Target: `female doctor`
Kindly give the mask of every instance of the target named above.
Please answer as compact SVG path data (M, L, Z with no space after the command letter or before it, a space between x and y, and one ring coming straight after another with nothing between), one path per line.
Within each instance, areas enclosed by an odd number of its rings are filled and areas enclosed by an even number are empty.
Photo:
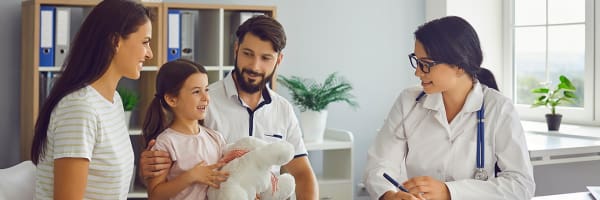
M410 64L416 69L415 74L421 81L421 87L407 88L399 95L368 153L368 160L365 176L367 189L372 199L419 199L438 200L459 199L530 199L534 194L535 185L522 125L511 100L503 96L497 91L486 86L485 79L478 81L482 60L482 53L478 37L472 26L460 17L451 16L431 21L419 27L415 34L416 39L413 53L409 55ZM383 177L384 172L401 185L396 188L393 182ZM398 189L403 187L408 193Z

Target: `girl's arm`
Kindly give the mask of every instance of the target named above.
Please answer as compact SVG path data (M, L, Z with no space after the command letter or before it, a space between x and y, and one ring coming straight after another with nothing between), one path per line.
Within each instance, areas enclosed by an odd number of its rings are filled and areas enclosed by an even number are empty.
M187 187L195 183L207 184L212 187L218 188L218 184L223 181L226 180L224 172L216 171L214 170L224 165L220 163L208 166L205 165L204 161L189 170L176 177L176 178L168 182L166 179L168 173L165 173L153 178L148 181L148 189L149 199L153 200L158 199L167 199L173 197Z
M55 160L54 161L54 188L53 199L69 200L71 199L76 200L80 200L84 198L85 190L87 183L88 172L89 166L89 160L85 158L60 158Z

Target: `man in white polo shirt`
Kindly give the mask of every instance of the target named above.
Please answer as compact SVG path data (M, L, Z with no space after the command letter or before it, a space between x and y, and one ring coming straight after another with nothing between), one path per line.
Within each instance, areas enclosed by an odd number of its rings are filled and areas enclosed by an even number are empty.
M242 24L236 32L237 40L234 48L235 58L235 69L224 79L213 84L208 88L211 99L204 124L207 127L218 131L223 135L227 143L232 143L245 136L252 136L268 141L284 140L292 144L295 148L295 155L293 160L283 166L283 169L295 177L296 185L296 199L317 199L318 193L316 178L309 162L299 126L291 104L285 99L270 89L267 85L273 81L273 76L283 57L282 51L286 43L286 36L282 25L271 17L262 15L253 17ZM167 170L170 165L170 159L160 152L145 151L142 155L141 163L144 177L151 176Z

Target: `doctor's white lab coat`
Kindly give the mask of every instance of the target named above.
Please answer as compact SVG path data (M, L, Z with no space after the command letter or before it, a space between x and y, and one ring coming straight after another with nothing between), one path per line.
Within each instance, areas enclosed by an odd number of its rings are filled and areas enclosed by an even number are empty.
M386 172L401 184L409 178L417 176L430 176L446 183L452 199L464 200L473 199L530 199L534 196L535 183L523 129L518 114L511 101L495 90L476 82L468 95L464 106L450 124L447 121L441 93L427 94L417 102L416 98L422 91L421 87L408 88L399 95L368 153L368 161L365 174L366 187L372 199L377 199L389 190L397 190L381 175ZM485 101L485 121L484 125L485 139L485 166L489 179L485 181L474 180L474 175L476 167L477 111L481 109L482 101ZM501 170L495 178L494 171L496 162Z

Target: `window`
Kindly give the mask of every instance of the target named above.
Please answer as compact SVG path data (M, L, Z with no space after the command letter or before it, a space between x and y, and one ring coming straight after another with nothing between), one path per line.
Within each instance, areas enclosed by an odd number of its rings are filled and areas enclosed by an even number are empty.
M508 58L511 67L506 71L511 80L507 94L512 97L523 119L531 119L544 120L544 114L549 112L548 108L538 108L532 109L531 105L537 96L531 93L532 89L543 86L555 87L559 81L559 75L565 75L570 79L577 89L576 93L579 98L572 104L566 104L557 109L557 112L563 114L563 120L567 122L588 123L598 122L594 116L599 116L598 111L594 111L594 106L600 106L600 102L594 105L594 98L599 99L595 95L595 88L600 88L599 83L594 83L594 0L513 0L510 6L509 32L508 43L510 51Z

